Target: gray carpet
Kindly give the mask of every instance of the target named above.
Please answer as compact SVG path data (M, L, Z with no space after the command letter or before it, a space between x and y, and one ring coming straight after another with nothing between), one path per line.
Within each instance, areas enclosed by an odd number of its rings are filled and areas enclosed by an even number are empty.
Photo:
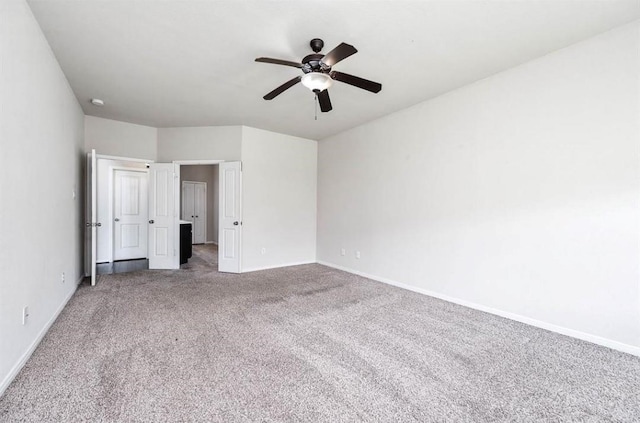
M194 259L181 271L153 271L101 276L98 287L81 286L16 380L0 400L0 421L105 421L292 422L569 421L640 421L640 359L597 346L318 265L306 265L239 275L219 274L206 262L214 256L208 247L196 249Z

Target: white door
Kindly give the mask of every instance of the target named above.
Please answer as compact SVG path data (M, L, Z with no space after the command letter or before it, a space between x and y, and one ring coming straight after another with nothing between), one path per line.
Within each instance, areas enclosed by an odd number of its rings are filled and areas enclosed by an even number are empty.
M179 269L179 264L179 240L178 231L179 231L176 195L179 178L179 166L171 163L155 163L149 165L149 228L148 232L149 236L148 246L149 250L149 269Z
M195 217L194 200L194 187L193 183L183 181L182 186L182 195L181 204L182 210L181 215L181 219L192 223L192 244L193 242L193 222Z
M97 165L95 148L87 155L87 169L86 221L86 237L88 240L86 251L86 257L85 261L86 267L85 274L90 277L91 285L94 286L96 282L97 237L97 226L101 224L96 222L97 218Z
M219 272L241 273L241 244L242 224L241 209L242 181L241 162L224 162L220 164L219 173L219 247L218 253L219 257Z
M192 244L202 244L206 242L206 192L207 188L206 183L202 182L183 181L182 186L182 208L181 219L192 222Z
M198 182L194 184L194 210L195 214L193 228L193 244L202 244L206 242L206 183Z
M113 213L114 223L114 260L125 260L143 258L147 258L148 225L147 170L134 171L114 169L114 209Z

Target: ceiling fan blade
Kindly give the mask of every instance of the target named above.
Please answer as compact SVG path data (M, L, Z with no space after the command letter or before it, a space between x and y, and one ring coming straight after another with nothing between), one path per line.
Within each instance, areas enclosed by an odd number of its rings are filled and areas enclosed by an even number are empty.
M263 97L266 100L271 100L286 90L290 88L301 81L301 76L297 76L283 84L267 94Z
M328 90L325 89L317 94L318 101L320 106L321 112L328 112L332 110L332 107L329 95Z
M321 62L330 67L334 66L335 64L348 57L356 53L357 49L351 45L345 43L341 43L322 58Z
M264 57L260 57L255 59L256 62L268 63L282 65L294 67L298 68L302 68L302 64L300 63L285 60L269 58Z
M375 93L377 93L381 90L382 86L380 83L375 82L351 75L335 71L331 71L330 76L335 80L346 83L365 90Z

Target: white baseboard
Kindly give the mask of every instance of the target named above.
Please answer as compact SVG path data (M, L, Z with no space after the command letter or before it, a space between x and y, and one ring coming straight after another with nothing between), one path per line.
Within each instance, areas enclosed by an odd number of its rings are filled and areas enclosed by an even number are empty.
M579 339L640 357L640 347L627 344L606 338L572 329L520 315L460 299L421 288L409 285L385 278L369 274L352 269L327 262L318 260L317 263L340 270L404 289L474 309L496 315L567 336Z
M206 241L205 244L211 244L218 245L218 242L214 241Z
M16 364L12 368L7 376L2 381L0 384L0 397L1 397L31 356L62 311L68 302L75 293L78 286L83 280L85 276L84 275L76 281L75 288L67 295L61 304L44 326L26 351L22 355Z
M317 262L314 260L312 261L308 261L292 263L281 264L270 266L263 267L249 268L247 269L243 268L241 273L245 273L257 271L266 270L285 267L296 266L298 265L313 264Z

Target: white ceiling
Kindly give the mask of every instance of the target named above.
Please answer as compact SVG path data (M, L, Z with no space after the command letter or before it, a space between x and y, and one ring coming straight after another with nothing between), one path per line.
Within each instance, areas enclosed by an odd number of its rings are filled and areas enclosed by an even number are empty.
M527 61L640 17L640 0L399 1L251 1L28 0L31 7L86 114L156 127L245 125L318 140L417 103ZM360 52L336 65L334 69L383 83L383 90L377 95L338 82L330 89L333 111L314 117L314 95L300 83L271 101L262 100L263 95L301 72L295 68L254 62L254 58L262 56L298 61L311 52L307 42L316 36L325 40L324 54L342 41L354 45ZM93 97L104 99L106 106L100 109L88 102Z

